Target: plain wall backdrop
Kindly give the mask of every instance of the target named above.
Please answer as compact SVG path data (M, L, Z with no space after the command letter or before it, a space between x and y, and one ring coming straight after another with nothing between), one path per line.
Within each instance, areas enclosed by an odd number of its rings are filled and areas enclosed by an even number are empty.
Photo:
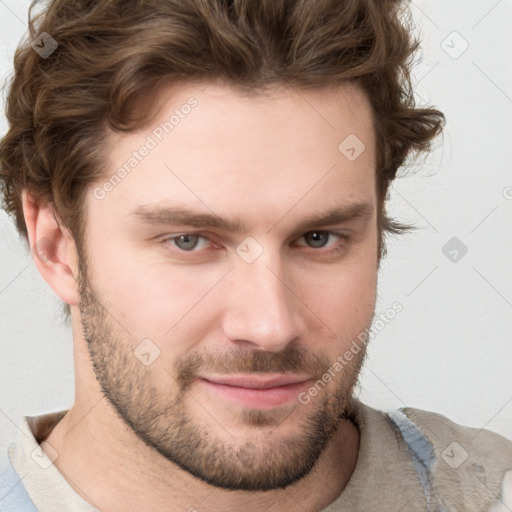
M437 412L468 426L490 429L512 439L512 169L512 69L509 64L512 56L512 0L417 0L409 5L423 47L413 72L418 104L433 104L447 115L447 126L434 151L402 171L391 190L390 213L400 220L417 225L418 231L388 240L388 254L380 272L376 318L398 300L404 309L376 333L369 346L368 358L361 377L360 400L383 411L408 406ZM74 378L71 330L62 322L60 302L40 276L24 244L20 240L11 220L2 210L0 216L0 450L4 451L18 434L17 426L24 415L34 416L71 407L74 394ZM2 83L11 72L14 51L27 27L28 0L0 0L0 75ZM8 125L1 115L0 132L4 134Z

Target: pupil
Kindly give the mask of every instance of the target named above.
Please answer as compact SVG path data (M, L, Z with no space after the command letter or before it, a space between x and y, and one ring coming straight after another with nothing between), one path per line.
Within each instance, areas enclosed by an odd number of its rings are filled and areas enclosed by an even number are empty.
M197 242L197 238L192 235L182 235L177 239L178 243L183 241L185 243L181 244L180 248L185 249L193 249L195 246Z
M320 247L324 245L325 243L325 238L326 234L321 232L311 232L309 236L313 246L316 247Z

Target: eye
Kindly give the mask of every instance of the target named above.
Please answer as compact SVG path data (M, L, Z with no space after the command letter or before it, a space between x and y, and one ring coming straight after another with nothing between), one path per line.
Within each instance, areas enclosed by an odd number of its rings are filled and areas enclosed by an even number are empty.
M174 245L183 251L192 251L198 247L200 238L204 241L208 239L200 235L194 234L182 234L165 239L165 242L174 243Z
M326 246L330 236L338 240L348 240L349 236L345 234L329 231L312 231L302 235L302 237L310 247L317 248L322 248ZM328 245L333 245L332 243Z

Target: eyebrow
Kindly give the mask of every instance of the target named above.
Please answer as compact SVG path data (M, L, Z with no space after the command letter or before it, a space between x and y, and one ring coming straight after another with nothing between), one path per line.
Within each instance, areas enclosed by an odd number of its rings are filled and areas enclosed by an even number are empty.
M226 219L215 214L203 213L187 209L145 205L141 205L128 214L138 221L150 225L168 225L185 226L197 228L213 228L222 230L232 233L245 233L249 231L248 227L239 219ZM337 207L302 220L295 229L302 231L334 224L341 224L352 220L370 217L374 209L369 202L356 202Z

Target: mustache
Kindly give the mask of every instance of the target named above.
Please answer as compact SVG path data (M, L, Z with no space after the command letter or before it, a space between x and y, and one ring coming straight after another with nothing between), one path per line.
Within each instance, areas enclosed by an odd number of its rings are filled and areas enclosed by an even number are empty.
M310 352L305 349L294 346L287 346L284 350L277 352L239 350L227 352L198 353L188 354L177 360L175 364L175 377L178 384L183 390L187 389L200 374L200 372L210 372L222 374L249 373L306 373L312 376L320 376L326 372L330 366L327 356Z

